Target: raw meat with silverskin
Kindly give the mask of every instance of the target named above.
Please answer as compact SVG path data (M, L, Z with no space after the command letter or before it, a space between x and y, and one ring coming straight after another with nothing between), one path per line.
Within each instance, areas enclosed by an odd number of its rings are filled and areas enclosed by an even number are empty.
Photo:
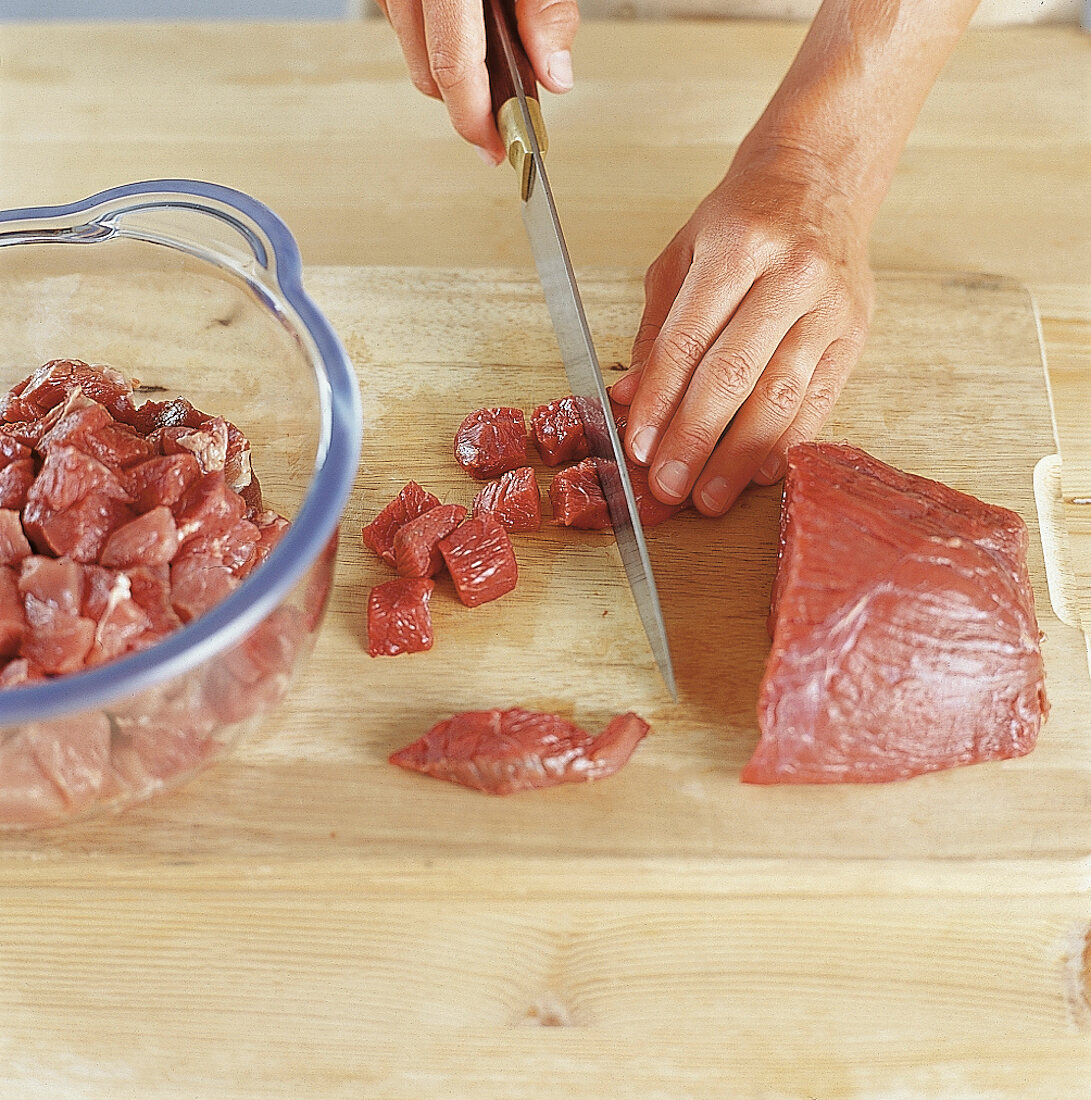
M741 778L750 783L884 782L961 765L1021 756L1032 750L1048 710L1039 632L1027 567L1028 528L1019 515L929 479L898 470L857 448L842 444L804 443L789 450L781 520L779 564L772 595L770 618L772 648L759 693L758 714L761 739Z

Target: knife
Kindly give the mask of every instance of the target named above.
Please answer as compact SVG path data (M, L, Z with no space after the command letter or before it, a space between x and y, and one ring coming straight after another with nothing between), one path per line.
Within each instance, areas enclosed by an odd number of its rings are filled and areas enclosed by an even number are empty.
M493 115L519 182L522 215L570 387L580 407L592 455L597 459L599 476L625 572L654 657L672 698L677 702L677 688L663 616L624 455L545 170L543 155L547 144L533 69L518 36L511 0L483 0Z

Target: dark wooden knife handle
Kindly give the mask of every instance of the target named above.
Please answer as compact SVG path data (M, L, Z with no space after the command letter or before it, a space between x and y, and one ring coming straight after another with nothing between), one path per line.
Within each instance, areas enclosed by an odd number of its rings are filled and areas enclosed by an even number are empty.
M531 132L541 154L546 152L547 138L538 100L538 88L534 72L517 32L513 0L483 0L487 47L486 62L490 80L493 115L510 163L515 169L520 182L520 194L524 202L528 199L534 176ZM514 60L521 79L530 123L528 127L519 103L507 56L509 51Z
M516 93L505 54L505 43L509 46L522 80L524 91L527 98L539 98L534 70L519 37L515 15L514 0L483 0L487 50L486 55L486 65L490 80L493 116L497 117L505 102L516 97Z

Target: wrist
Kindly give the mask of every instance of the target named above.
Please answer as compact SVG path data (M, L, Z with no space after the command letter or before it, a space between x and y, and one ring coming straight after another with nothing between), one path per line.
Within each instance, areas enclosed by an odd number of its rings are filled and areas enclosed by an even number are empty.
M774 181L776 189L790 191L798 208L833 214L852 225L862 239L866 239L891 178L875 163L874 152L863 143L856 143L843 134L834 139L813 134L806 127L769 124L764 116L742 142L732 163L729 175L761 176L765 181Z

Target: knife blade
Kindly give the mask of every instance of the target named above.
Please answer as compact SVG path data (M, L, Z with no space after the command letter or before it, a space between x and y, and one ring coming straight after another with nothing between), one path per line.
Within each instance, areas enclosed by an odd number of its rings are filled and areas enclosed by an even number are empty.
M596 458L599 476L626 576L655 661L672 698L677 701L676 679L658 593L624 455L544 165L546 141L533 69L518 37L511 0L484 0L488 71L490 78L493 113L510 161L518 174L522 216L570 388L580 407L592 455Z

